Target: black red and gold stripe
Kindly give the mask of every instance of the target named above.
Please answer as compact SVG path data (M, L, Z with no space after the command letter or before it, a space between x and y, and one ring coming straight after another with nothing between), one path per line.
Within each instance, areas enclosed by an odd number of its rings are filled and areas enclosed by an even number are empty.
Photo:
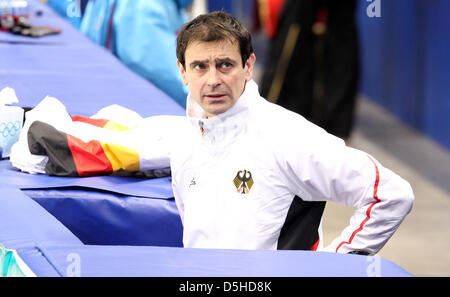
M123 170L134 172L139 170L139 153L133 148L119 144L108 143L97 139L86 142L72 135L59 131L52 126L43 122L37 121L32 123L28 131L28 141L29 149L32 154L45 155L49 158L45 168L47 175L64 176L90 176L102 174L109 174ZM128 128L108 120L87 118L75 116L72 120L89 124L97 127L120 132L128 129Z

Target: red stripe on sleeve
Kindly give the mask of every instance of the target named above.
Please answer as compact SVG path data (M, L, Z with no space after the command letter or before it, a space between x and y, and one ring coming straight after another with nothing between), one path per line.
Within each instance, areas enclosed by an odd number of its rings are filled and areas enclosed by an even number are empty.
M87 143L73 136L67 134L68 145L73 157L76 168L79 176L89 176L105 174L109 174L113 172L113 169L111 163L105 154L103 149L99 141L94 140Z
M316 251L318 247L320 241L320 237L316 242L311 248L310 250L312 251Z
M109 122L109 120L103 119L93 119L88 117L78 116L71 116L72 121L82 122L86 123L102 128Z
M353 232L348 242L341 242L336 249L337 253L339 249L342 245L347 244L351 244L353 240L357 233L361 231L366 223L370 218L371 212L373 206L381 201L378 197L378 192L377 194L379 182L379 171L377 166L375 162L368 156L370 160L371 160L375 167L376 174L376 178L375 180L373 197L375 200L369 207L366 212L366 217L360 225L358 229Z

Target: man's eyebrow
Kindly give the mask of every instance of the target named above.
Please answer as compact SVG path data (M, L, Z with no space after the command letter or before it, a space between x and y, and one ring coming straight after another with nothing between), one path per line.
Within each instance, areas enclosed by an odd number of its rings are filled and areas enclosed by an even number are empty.
M209 60L207 59L203 60L196 60L192 61L189 65L192 67L196 65L203 64L205 64L209 62Z
M227 62L228 63L234 64L238 63L237 61L228 57L224 57L226 58L217 58L214 60L216 64L219 64ZM190 63L189 64L190 67L194 67L197 65L207 64L209 63L209 59L204 59L206 60L195 60Z
M238 61L235 61L235 60L228 57L224 58L216 58L215 61L217 64L220 63L228 62L229 63L235 64Z

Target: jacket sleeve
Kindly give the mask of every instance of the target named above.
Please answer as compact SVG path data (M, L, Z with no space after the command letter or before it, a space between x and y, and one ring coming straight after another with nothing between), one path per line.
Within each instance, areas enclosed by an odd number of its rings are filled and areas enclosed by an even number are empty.
M349 224L342 232L333 242L323 250L327 251L345 253L357 250L373 254L379 251L389 239L412 208L414 197L410 184L392 171L384 167L372 156L362 151L346 146L342 140L327 133L322 129L309 123L305 122L300 130L302 134L295 137L289 137L290 141L283 146L280 165L290 191L308 201L331 201L357 208L351 218Z

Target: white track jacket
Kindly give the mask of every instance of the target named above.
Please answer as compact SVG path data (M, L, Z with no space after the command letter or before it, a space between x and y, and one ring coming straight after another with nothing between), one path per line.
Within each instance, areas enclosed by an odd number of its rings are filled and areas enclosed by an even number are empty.
M269 102L260 96L256 82L250 81L235 105L223 114L207 119L204 110L188 95L187 114L190 123L177 131L177 137L171 148L170 161L174 194L184 227L183 243L185 247L245 249L303 249L322 250L343 253L360 250L373 254L380 250L393 234L412 207L414 196L409 183L382 165L373 157L366 153L346 146L343 140L327 133L301 116ZM328 248L322 246L320 222L326 200L357 208L349 224Z

